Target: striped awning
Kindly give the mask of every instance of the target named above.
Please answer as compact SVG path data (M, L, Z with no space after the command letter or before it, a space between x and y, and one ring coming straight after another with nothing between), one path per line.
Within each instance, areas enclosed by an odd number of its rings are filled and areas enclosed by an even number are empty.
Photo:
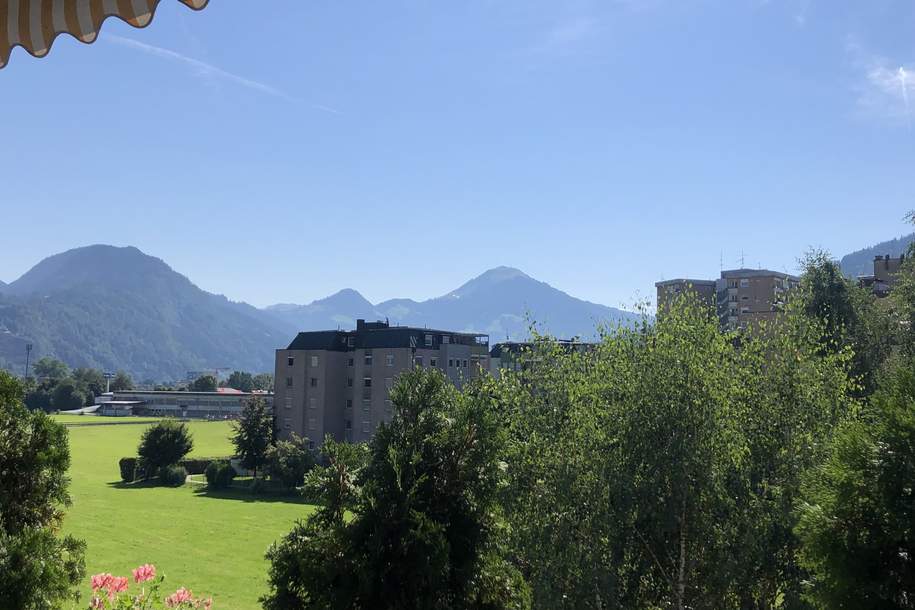
M94 42L105 19L113 15L138 28L146 27L152 20L159 0L0 0L0 68L5 67L14 46L22 46L34 57L43 57L48 54L54 40L59 34L67 33L86 44ZM205 7L209 0L178 0L192 9L199 10Z

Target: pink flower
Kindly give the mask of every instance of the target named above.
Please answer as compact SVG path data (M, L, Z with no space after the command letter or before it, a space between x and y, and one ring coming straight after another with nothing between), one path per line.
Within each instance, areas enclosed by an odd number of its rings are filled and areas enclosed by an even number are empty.
M133 570L133 576L136 583L144 582L150 580L155 577L156 571L154 566L150 564L145 564Z
M109 600L112 601L116 598L119 593L127 590L128 586L128 579L125 577L111 577L107 583L107 588Z
M93 575L91 578L91 587L93 591L97 591L100 589L107 589L108 585L113 577L110 573L100 573L102 574Z
M204 602L204 606L205 610L210 610L210 609L212 605L212 598L207 598Z
M183 587L178 589L175 593L166 598L166 605L171 608L173 608L185 602L192 600L192 595L190 591Z

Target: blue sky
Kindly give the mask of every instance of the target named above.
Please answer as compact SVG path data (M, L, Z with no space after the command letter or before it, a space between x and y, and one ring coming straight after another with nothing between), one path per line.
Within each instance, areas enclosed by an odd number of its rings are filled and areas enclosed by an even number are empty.
M205 289L257 304L308 301L351 286L375 302L395 296L426 298L445 293L491 266L510 265L579 297L619 307L651 294L658 278L717 276L720 261L791 271L805 248L818 245L838 255L908 232L901 218L915 203L915 6L910 0L598 0L470 0L458 2L213 1L202 13L164 0L153 24L142 31L111 20L92 47L61 37L48 57L37 61L18 48L0 74L0 279L10 282L47 254L90 243L133 245L162 258Z

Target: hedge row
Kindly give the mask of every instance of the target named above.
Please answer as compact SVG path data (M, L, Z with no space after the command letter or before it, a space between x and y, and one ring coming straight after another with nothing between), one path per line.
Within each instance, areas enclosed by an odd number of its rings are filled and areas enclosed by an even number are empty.
M177 465L184 468L188 474L196 475L205 473L208 466L214 462L229 461L232 457L203 457L199 458L186 458L179 461ZM121 477L124 482L132 482L143 477L142 471L138 469L138 458L134 457L124 457L119 460L119 466Z

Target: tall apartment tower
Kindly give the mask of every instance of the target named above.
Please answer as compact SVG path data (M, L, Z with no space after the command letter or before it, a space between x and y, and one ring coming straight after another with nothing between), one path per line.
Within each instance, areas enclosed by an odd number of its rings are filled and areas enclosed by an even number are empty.
M718 307L719 319L722 327L731 330L746 328L759 323L774 320L777 314L785 305L788 291L798 286L800 281L798 277L784 273L761 269L737 269L722 271L718 284Z
M391 421L392 409L389 392L398 374L415 367L430 367L439 369L458 386L488 369L488 336L420 328L391 326L386 322L367 322L358 319L355 331L320 331L299 333L287 348L276 350L274 410L280 436L286 438L293 432L309 439L311 446L319 445L327 435L338 441L360 442L369 440L380 423Z
M799 278L785 273L761 269L737 269L722 271L719 280L678 279L656 282L657 304L659 315L678 295L688 292L694 293L715 311L722 329L733 330L740 328L748 328L765 321L773 320L786 301L787 292L799 284Z

